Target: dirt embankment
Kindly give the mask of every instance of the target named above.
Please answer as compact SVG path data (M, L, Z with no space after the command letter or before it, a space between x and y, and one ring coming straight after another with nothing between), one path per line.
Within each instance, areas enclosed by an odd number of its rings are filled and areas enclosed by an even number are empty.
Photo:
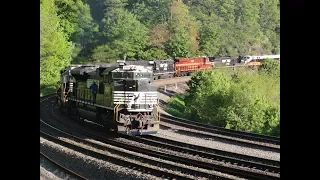
M191 76L184 76L186 77L181 77L170 79L161 79L153 82L158 88L158 92L159 102L161 109L161 113L163 113L167 114L164 110L169 100L174 94L179 93L184 94L187 89L188 89L188 85L185 83L191 79Z

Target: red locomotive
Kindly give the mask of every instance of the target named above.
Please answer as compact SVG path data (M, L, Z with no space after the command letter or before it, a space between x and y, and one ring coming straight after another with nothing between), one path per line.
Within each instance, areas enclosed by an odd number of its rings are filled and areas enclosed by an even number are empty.
M175 76L183 76L190 75L192 72L197 71L203 69L207 69L212 67L212 63L210 62L208 57L194 57L192 58L175 58L174 60L174 64Z

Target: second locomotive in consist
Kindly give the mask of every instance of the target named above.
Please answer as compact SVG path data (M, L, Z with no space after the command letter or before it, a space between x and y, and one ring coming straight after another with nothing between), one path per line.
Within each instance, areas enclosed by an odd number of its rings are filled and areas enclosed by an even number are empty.
M61 85L61 93L59 97L58 103L61 108L68 111L68 113L80 119L84 118L102 125L115 132L126 134L140 135L149 134L155 134L159 129L160 115L158 109L158 101L156 88L152 83L152 71L142 66L132 65L123 65L106 64L104 65L89 65L71 66L67 68L62 72L60 81Z

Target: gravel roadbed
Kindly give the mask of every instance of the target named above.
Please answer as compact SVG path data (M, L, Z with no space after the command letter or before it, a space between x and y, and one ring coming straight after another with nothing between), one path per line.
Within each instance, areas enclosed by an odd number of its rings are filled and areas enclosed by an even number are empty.
M173 165L191 169L203 172L210 173L216 175L232 178L239 180L244 178L239 178L235 176L219 172L218 171L208 170L201 168L196 167L170 161L145 155L143 154L130 151L118 147L112 146L113 148L118 149L125 152L129 152L130 154L134 154L139 156L146 157L146 158L156 160L156 161L168 163ZM125 142L129 144L134 145L138 147L145 147L145 149L151 149L156 150L160 152L164 152L165 150L143 144L133 141L128 140L123 138L118 138L116 139L120 142ZM96 140L88 139L89 141L102 145L111 147L111 145L106 144ZM173 154L175 153L171 153L169 154ZM188 176L191 177L193 176ZM196 179L198 179L197 177Z
M67 175L66 175L59 171L54 169L52 165L48 162L40 157L40 180L61 180L66 179ZM60 177L62 178L59 178Z
M119 180L142 179L151 179L158 180L163 179L151 175L145 174L139 171L120 166L112 163L101 160L88 156L52 142L40 137L40 148L43 153L50 158L54 159L58 163L71 170L78 173L84 177L90 179L102 179Z
M144 147L145 149L149 149L154 150L159 152L163 152L174 155L192 159L209 163L221 165L228 167L230 167L247 171L255 172L265 174L270 174L272 175L274 173L266 172L261 170L244 167L231 164L228 162L217 161L215 160L204 158L197 155L193 155L179 152L167 149L164 149L152 146L137 142L133 141L123 138L118 138L117 140L124 143L133 145L139 147Z
M248 147L244 147L232 144L225 143L217 141L208 140L190 136L179 134L171 130L166 130L160 129L157 134L153 135L163 138L166 138L172 140L191 144L205 147L217 149L225 151L233 152L246 155L275 160L280 161L280 153L273 152L269 151L265 151Z
M242 179L240 178L226 174L215 171L202 169L203 168L199 168L178 163L165 160L158 158L153 157L139 153L134 152L121 148L107 144L94 140L90 139L86 139L97 144L120 151L132 154L138 156L154 160L158 162L162 162L170 164L176 166L178 166L195 170L205 172L222 176L226 177L230 177L234 179ZM180 175L184 175L191 178L198 179L200 178L196 177L195 177L191 175L188 175L172 170L156 166L145 163L138 160L133 160L129 158L119 155L110 153L110 152L98 149L95 148L82 143L79 143L69 139L60 137L59 139L62 139L66 141L76 145L79 146L104 154L128 161L142 165L154 168L160 169L164 171L174 173Z
M270 151L266 150L257 149L235 144L230 144L230 140L229 142L214 141L214 140L199 138L193 136L189 136L175 132L174 133L174 130L167 129L169 130L162 129L161 128L155 136L166 138L177 141L205 147L214 148L221 150L247 155L259 157L269 159L280 161L280 153ZM188 90L188 86L184 83L179 83L177 84L178 88L177 89L172 85L167 86L167 90L170 92L171 91L178 93L184 93L187 88ZM170 95L169 94L162 91L160 90L164 87L161 87L158 91L159 99L161 99L165 104L170 99ZM165 107L161 107L159 112L169 115L171 115L166 112ZM179 128L179 126L174 125L170 124L170 126L174 127ZM186 129L186 128L180 126L180 129L181 128ZM161 124L165 124L165 123L161 121ZM198 130L192 130L192 131L196 132ZM187 129L190 130L188 127Z
M210 135L211 135L223 138L230 139L231 141L234 140L246 142L263 145L265 146L274 147L280 147L280 145L278 145L267 143L260 142L244 139L223 135L218 134L214 133L207 132L193 129L176 125L161 121L161 125L163 125L169 127L173 130L183 130L192 132L197 133L202 133L198 135L199 138L204 137L201 134ZM241 145L240 144L242 143L235 142L233 143ZM216 140L219 141L225 141L223 140ZM208 139L212 139L210 138L205 138ZM249 145L245 145L243 146L247 146ZM227 141L229 140L224 140Z

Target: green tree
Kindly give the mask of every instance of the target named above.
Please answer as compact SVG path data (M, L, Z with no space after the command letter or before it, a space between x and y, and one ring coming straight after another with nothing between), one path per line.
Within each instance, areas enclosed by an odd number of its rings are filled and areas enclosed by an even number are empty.
M187 6L183 2L178 0L179 1L173 1L169 7L169 14L170 12L169 21L169 26L170 38L166 44L166 50L169 55L175 57L184 57L192 55L198 50L198 40L197 42L198 35L197 22L194 17L190 16Z
M187 91L187 95L185 98L185 104L187 108L188 112L190 112L191 118L200 120L204 122L208 120L204 113L210 107L205 107L206 100L210 95L217 94L224 96L228 90L231 84L231 78L229 78L222 73L218 71L205 70L203 71L199 71L193 74L190 81L187 83L189 87ZM217 107L222 105L220 104L216 104Z
M235 12L234 14L236 3L235 5L235 0L216 0L215 2L216 6L214 12L215 10L215 14L222 18L220 24L221 22L222 27L227 24L234 24L235 18Z
M60 27L59 23L59 19L57 15L53 0L41 0L40 3L40 83L42 86L46 86L54 84L55 82L59 80L59 71L70 63L71 57L71 45L67 41Z
M100 33L100 44L104 44L108 43L113 40L112 33L112 27L117 24L117 21L120 16L122 16L121 14L125 11L124 7L126 3L124 1L120 0L103 0L104 8L103 13L104 11L103 19L101 20L99 29Z
M94 58L97 57L97 52L104 52L103 55L106 59L114 58L121 59L132 58L135 56L147 46L149 42L148 29L136 19L134 15L126 10L117 9L117 12L122 12L116 15L118 16L113 16L112 19L108 18L106 20L104 29L107 29L108 26L110 29L103 33L108 40L104 45L100 46L98 51L95 50L95 52L92 57ZM112 56L108 56L109 53Z
M218 34L219 28L216 24L210 23L208 24L203 24L201 27L199 41L200 50L202 53L203 54L209 56L216 55L219 49L219 45Z
M260 4L260 8L259 12L260 12L259 22L261 29L267 37L270 43L270 47L269 49L275 54L280 52L280 11L279 7L280 1L278 0L272 0L268 1L261 1Z
M101 45L96 47L93 51L93 53L91 57L91 60L94 62L114 62L118 59L119 59L118 55L119 55L117 51L113 51L113 50L109 45L105 44L106 45Z
M56 0L55 2L58 16L59 16L61 22L61 26L63 29L64 34L66 34L67 40L73 42L73 58L77 57L80 53L83 55L88 55L90 51L90 47L94 40L94 39L98 32L98 25L94 21L90 13L90 9L89 5L85 3L81 0Z
M210 124L238 130L248 131L265 134L279 136L280 128L280 78L275 77L274 75L263 71L239 71L225 70L221 71L215 70L207 70L194 73L191 79L188 83L189 88L185 97L183 98L179 98L179 103L177 100L171 101L168 106L171 112L177 112L183 110L184 116L187 115L187 118Z
M134 14L136 15L138 20L142 23L148 27L152 26L153 25L160 24L166 22L168 19L168 7L170 0L129 0L127 8Z
M273 76L278 77L280 77L280 62L276 60L272 59L265 59L263 62L263 64L261 68L261 72L266 73Z

